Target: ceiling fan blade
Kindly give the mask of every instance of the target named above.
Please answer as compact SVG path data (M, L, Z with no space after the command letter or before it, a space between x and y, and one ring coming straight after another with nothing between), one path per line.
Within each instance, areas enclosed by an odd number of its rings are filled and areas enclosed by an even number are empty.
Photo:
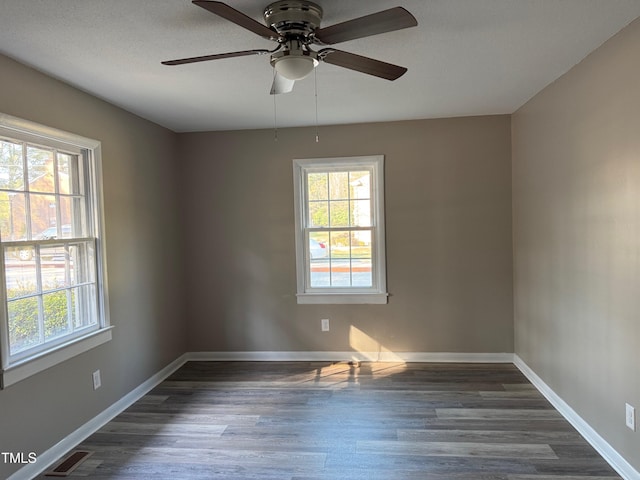
M258 22L252 18L222 2L206 0L193 0L192 3L232 22L258 35L268 39L275 40L280 36L277 33L266 26Z
M402 29L417 26L417 21L414 16L405 9L401 7L397 7L333 25L328 27L315 30L315 38L324 44L329 45L342 42Z
M180 65L199 62L228 58L245 56L254 55L261 55L270 53L270 50L250 50L246 51L243 51L209 55L166 61L160 62L164 65Z
M318 51L319 58L327 63L346 68L389 80L395 80L407 72L407 68L366 57L330 48Z
M270 92L271 95L288 93L292 91L296 80L291 80L286 78L279 74L280 73L275 72L273 83Z

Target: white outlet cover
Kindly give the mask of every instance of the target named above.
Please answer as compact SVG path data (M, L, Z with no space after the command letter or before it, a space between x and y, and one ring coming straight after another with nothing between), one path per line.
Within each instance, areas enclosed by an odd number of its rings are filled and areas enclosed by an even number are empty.
M321 327L322 331L326 331L325 332L330 330L329 321L329 319L322 319L321 322Z
M636 426L635 408L629 404L626 404L626 426L635 432Z
M101 377L100 370L95 370L97 371L93 372L93 384L94 390L96 390L101 387Z

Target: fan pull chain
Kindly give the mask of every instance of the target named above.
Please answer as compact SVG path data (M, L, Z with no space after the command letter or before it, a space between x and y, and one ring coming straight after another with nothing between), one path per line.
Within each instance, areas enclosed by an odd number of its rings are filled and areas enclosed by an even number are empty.
M318 116L318 102L317 75L317 70L318 69L314 68L314 79L315 101L315 123L316 131L315 140L317 144L319 141L319 137Z
M274 94L272 94L273 99L273 103L274 123L274 142L278 142L278 137L277 118L276 97L277 96L274 92Z

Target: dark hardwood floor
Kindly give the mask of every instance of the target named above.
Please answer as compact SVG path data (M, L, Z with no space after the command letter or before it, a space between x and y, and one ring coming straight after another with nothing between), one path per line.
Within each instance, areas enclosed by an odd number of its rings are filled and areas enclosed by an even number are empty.
M190 362L78 447L95 452L70 475L94 479L247 480L527 480L598 480L621 478L511 364L409 364L363 363L359 367L341 363L310 363Z

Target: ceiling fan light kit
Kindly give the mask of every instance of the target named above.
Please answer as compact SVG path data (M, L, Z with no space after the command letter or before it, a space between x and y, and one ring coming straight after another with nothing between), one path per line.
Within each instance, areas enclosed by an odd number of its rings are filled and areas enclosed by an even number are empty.
M309 75L318 64L318 60L308 52L302 55L293 55L282 52L283 56L277 56L274 54L271 59L271 63L275 69L277 73L290 80L300 80Z
M316 51L311 48L312 45L324 46L416 26L418 21L403 7L397 7L322 28L320 26L323 15L322 7L312 2L296 0L282 0L269 4L263 11L265 25L222 2L207 0L193 0L193 3L264 38L277 42L277 46L272 50L259 49L193 57L162 62L166 65L179 65L233 57L270 54L270 63L275 70L274 81L271 88L271 94L290 93L296 80L300 80L308 76L321 61L388 80L395 80L407 72L406 68L328 47Z
M277 73L290 80L300 80L309 75L318 64L318 57L317 53L309 49L305 49L303 44L297 39L289 40L289 45L285 48L278 50L272 54L270 62Z

